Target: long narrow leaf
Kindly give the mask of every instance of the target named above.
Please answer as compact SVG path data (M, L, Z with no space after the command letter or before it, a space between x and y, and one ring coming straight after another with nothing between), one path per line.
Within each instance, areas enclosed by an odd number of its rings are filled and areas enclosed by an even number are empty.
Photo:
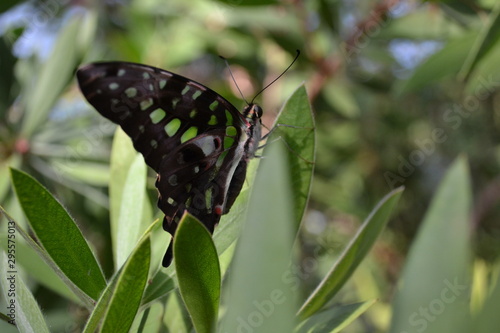
M293 203L289 181L289 173L284 152L285 148L279 145L270 145L266 151L266 157L260 164L252 192L248 215L240 240L239 240L231 269L224 303L227 308L220 331L225 332L251 331L256 332L292 332L294 325L294 314L297 308L295 292L283 277L289 270L292 246L295 234L296 223L294 218Z
M43 248L36 242L31 237L18 223L7 214L4 209L0 205L0 213L6 216L8 222L14 224L16 231L25 241L28 246L37 254L39 259L41 258L43 261L54 273L69 289L81 302L84 305L88 308L92 307L94 303L94 300L78 287L73 281L69 279L61 269L53 260L44 248ZM32 266L35 268L37 266Z
M1 251L0 256L0 271L3 273L0 282L3 292L4 299L6 303L6 311L11 320L14 322L21 333L28 332L37 332L44 333L49 331L40 308L32 294L19 275L15 265L15 254L12 259L8 257L7 253ZM15 239L13 245L15 251Z
M90 12L83 15L81 13L74 15L68 19L68 22L58 37L56 44L47 60L42 66L36 83L33 87L31 91L25 93L26 105L26 116L24 119L22 130L22 135L29 138L34 132L46 119L52 107L65 87L71 80L74 70L81 55L83 45L74 42L76 41L84 43L88 41L81 40L88 37L85 33L85 29L91 25L87 22L95 19Z
M147 237L141 241L136 249L131 255L117 281L104 320L102 327L101 332L126 332L131 326L139 308L148 277L151 255L151 251L150 237Z
M377 238L384 228L389 218L403 191L402 187L392 191L381 200L365 221L355 236L327 275L309 297L300 309L298 314L301 319L304 319L319 311L341 288L353 273L372 247Z
M413 74L409 79L402 82L395 90L396 95L403 95L427 87L437 81L446 77L453 77L457 74L467 57L468 52L474 43L477 37L477 31L471 31L458 38L450 40L443 48L431 56L413 72Z
M145 333L152 332L162 332L163 324L158 318L160 319L165 312L165 307L164 303L156 302L150 305L151 306L144 309L136 318L129 332Z
M495 7L489 17L488 21L479 34L475 42L472 46L462 67L458 75L460 79L464 80L467 78L477 65L496 44L498 48L498 43L500 40L500 2L497 2Z
M113 139L110 162L110 177L109 181L110 211L111 235L114 257L116 262L116 253L119 251L116 248L118 241L118 232L120 225L120 212L122 204L122 197L124 194L124 188L129 170L137 154L130 139L122 129L117 126Z
M14 187L19 201L39 242L61 270L72 282L93 299L97 299L106 285L104 277L95 257L81 232L73 220L57 200L40 184L34 179L25 173L11 168L11 175Z
M457 159L448 171L438 189L426 214L422 225L410 251L393 304L393 311L391 328L390 332L397 333L406 331L411 332L419 331L429 333L454 332L472 332L465 324L469 311L469 300L471 244L469 231L470 227L469 222L471 211L471 187L469 177L469 172L466 159L462 157Z
M179 287L181 295L191 316L195 328L198 333L211 332L216 324L218 312L220 296L221 275L217 253L216 249L210 234L206 228L193 216L185 213L180 222L176 231L176 236L174 240L174 247L175 265L178 278Z
M315 127L313 115L305 87L301 84L286 102L279 114L274 126L278 126L269 140L270 144L283 144L286 148L287 153L294 204L294 209L296 225L297 230L303 217L310 192L315 158ZM273 143L274 140L279 138L282 142Z
M143 305L153 301L164 296L174 290L176 286L172 278L160 270L155 275L148 285L145 292L143 299Z
M128 256L132 251L142 232L142 225L143 207L145 195L146 181L146 165L143 158L140 154L136 154L135 158L132 163L128 171L127 176L123 190L119 216L119 223L116 230L116 234L114 240L114 255L116 267L120 267L126 260Z
M38 252L29 245L29 241L16 241L16 263L20 264L22 267L29 268L29 272L37 272L29 276L44 286L64 297L74 302L83 304L82 300L78 298L73 291L77 289L81 294L85 294L75 286L71 289L68 285L68 283L73 283L67 279L61 279L54 269L55 265L52 266L39 258ZM8 242L7 238L0 234L0 247L5 250L7 250ZM36 247L43 252L45 251L38 246ZM19 235L23 238L23 233ZM48 260L52 260L48 256L47 254ZM0 213L2 209L0 206Z
M500 326L500 316L498 316L498 310L500 306L500 275L497 279L495 287L485 302L482 310L475 319L473 326L475 333L484 333L495 332Z
M306 320L298 326L296 333L335 333L340 332L362 314L377 301L375 299L370 301L345 305L338 305L317 313Z
M125 263L115 274L103 292L89 318L83 332L86 333L92 333L96 331L100 322L103 321L101 329L102 332L128 331L134 320L140 306L148 276L151 256L150 231L157 227L160 221L156 221L145 231L136 247Z

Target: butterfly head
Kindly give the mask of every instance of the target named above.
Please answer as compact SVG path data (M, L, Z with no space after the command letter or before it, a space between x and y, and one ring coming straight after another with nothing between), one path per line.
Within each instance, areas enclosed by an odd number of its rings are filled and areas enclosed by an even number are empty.
M244 111L243 109L243 114L248 121L252 123L256 123L259 119L260 120L263 114L263 110L262 109L259 105L255 104L252 103L245 107Z

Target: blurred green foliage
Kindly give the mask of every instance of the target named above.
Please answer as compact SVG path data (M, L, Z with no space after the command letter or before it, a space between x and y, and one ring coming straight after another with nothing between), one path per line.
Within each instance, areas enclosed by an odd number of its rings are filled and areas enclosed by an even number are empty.
M264 122L270 127L277 111L294 89L304 80L316 115L317 155L310 205L299 238L303 257L319 258L313 270L304 265L305 296L316 286L364 218L384 194L403 184L406 188L397 217L339 299L353 301L380 297L382 301L372 307L365 319L351 325L352 332L384 332L389 324L389 302L406 255L438 184L457 155L465 154L469 157L473 202L470 225L476 258L487 266L497 260L500 253L500 93L500 37L500 6L497 0L397 1L349 1L333 0L287 1L202 0L186 1L74 1L40 0L29 2L5 1L0 8L7 11L0 18L0 203L12 214L22 215L9 181L8 166L22 169L40 181L70 210L86 237L93 246L106 276L110 277L114 269L108 218L109 149L114 126L102 118L85 103L75 84L74 71L80 64L100 60L124 60L144 63L173 71L206 84L238 106L244 105L218 55L228 58L236 80L247 100L274 78L290 63L297 48L303 52L296 65L283 77L257 97L265 112ZM37 286L33 292L54 325L66 323L58 310L62 301L53 302L53 291ZM150 201L155 202L154 175L149 173Z

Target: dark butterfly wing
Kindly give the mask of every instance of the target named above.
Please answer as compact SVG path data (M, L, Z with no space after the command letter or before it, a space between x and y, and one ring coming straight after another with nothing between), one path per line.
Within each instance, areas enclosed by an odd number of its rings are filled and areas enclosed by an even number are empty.
M131 138L137 151L143 154L146 163L158 173L157 186L159 193L158 207L165 213L164 229L174 235L178 220L186 209L201 220L212 233L222 214L228 211L243 184L244 174L232 182L235 171L239 174L246 169L245 152L247 121L229 102L205 86L170 72L149 66L122 62L107 62L87 65L78 70L77 77L81 90L87 99L103 116L120 125ZM164 258L164 266L168 266L171 260L171 247ZM228 191L232 194L227 203Z
M161 164L156 183L159 193L158 207L165 213L163 228L174 236L180 217L186 209L203 222L207 229L212 233L222 214L228 211L234 200L228 200L228 191L232 186L233 175L244 155L243 150L244 141L234 144L228 145L228 138L236 140L236 137L228 136L226 130L212 130L200 135L171 153ZM163 266L168 266L172 258L171 243L163 261Z
M173 148L193 138L199 133L203 133L211 129L232 126L236 128L237 136L241 136L241 129L245 127L246 121L234 106L218 94L201 84L176 74L150 66L124 62L105 62L91 64L81 68L76 72L80 88L86 98L103 116L120 125L131 138L136 149L144 155L147 164L157 172L161 161Z

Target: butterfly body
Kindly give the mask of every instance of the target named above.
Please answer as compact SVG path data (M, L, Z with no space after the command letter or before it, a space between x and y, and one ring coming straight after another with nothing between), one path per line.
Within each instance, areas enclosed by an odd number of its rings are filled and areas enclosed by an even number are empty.
M185 209L202 221L209 231L213 232L222 215L230 210L244 183L248 161L255 155L261 135L261 108L255 104L247 105L241 114L231 103L212 90L201 84L176 74L150 66L124 62L105 62L86 65L77 71L77 77L82 93L100 114L119 125L132 139L135 149L143 155L147 164L158 173L156 184L159 193L158 206L165 214L163 226L173 237L179 220ZM168 267L172 258L171 244L164 258L163 265Z

